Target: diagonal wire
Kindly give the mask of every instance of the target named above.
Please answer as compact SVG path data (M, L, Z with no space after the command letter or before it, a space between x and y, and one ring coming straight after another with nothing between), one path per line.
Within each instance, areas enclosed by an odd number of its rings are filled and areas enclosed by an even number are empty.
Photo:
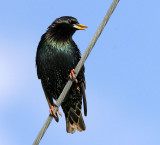
M111 5L104 18L97 30L95 34L83 55L76 67L75 70L76 74L74 75L77 76L81 68L84 64L85 60L86 60L95 44L104 28L108 21L110 17L117 5L119 1L120 0L114 0ZM34 145L38 145L40 142L43 136L51 122L53 118L52 114L51 116L50 114L49 116L45 122L38 135L33 144ZM68 80L68 81L59 97L56 103L58 107L55 107L54 106L54 111L57 112L58 110L59 105L60 106L69 90L73 82L72 80Z

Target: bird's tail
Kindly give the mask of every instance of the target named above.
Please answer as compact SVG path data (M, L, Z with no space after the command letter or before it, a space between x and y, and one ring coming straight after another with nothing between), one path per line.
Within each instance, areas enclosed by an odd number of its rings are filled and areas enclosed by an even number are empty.
M65 114L66 120L66 130L68 133L72 133L73 134L76 130L80 131L84 131L86 128L82 115L81 111L80 107L81 109L81 104L77 104L74 110L71 106L69 109L70 110L66 112L66 111L67 110L63 109Z

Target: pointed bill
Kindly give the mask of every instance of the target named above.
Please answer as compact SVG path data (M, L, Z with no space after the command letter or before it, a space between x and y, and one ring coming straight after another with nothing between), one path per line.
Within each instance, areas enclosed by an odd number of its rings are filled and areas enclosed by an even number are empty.
M87 26L80 24L74 24L73 27L79 30L86 30L83 28L89 28Z

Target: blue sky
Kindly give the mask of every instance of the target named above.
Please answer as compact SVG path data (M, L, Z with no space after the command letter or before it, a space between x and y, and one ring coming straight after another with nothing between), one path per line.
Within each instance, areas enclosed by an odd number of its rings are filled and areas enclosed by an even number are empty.
M86 91L88 106L88 116L84 118L87 128L86 132L77 132L72 135L66 133L65 121L64 114L58 125L54 120L51 124L43 138L40 145L62 144L77 145L87 144L100 145L104 144L109 145L158 145L160 144L160 83L160 48L159 43L160 25L160 21L159 17L160 11L159 7L160 3L158 0L149 1L141 0L142 1L135 0L133 1L121 0L90 55L85 64L86 70L86 77L87 87ZM42 0L36 1L30 0L26 1L22 0L7 0L1 2L0 9L0 16L1 20L0 27L0 118L0 144L9 145L28 145L32 144L40 129L48 116L48 105L39 81L36 76L35 59L37 46L41 36L46 30L49 25L58 17L67 15L76 17L79 22L88 26L87 31L79 31L74 34L74 39L83 54L110 5L113 0L89 1L84 0L78 1L71 0L65 1Z

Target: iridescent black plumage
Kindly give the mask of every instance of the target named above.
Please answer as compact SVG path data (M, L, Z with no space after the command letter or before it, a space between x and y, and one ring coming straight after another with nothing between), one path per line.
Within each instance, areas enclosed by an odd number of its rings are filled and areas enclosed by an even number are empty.
M48 28L47 32L41 36L41 40L38 45L36 58L37 72L38 77L41 81L49 106L53 105L53 98L57 100L65 85L69 78L69 75L72 69L74 69L81 57L78 47L72 39L72 36L76 30L81 29L81 30L84 28L80 27L85 25L79 25L78 21L74 18L65 16L66 17L61 17L55 20ZM84 114L87 115L87 108L85 92L85 86L84 67L83 67L77 77L78 81L77 85L75 82L74 82L64 101L61 105L65 115L66 119L66 126L67 132L73 133L77 130L81 131L86 129L81 113L82 99L83 96L84 108ZM58 118L55 119L58 121Z

